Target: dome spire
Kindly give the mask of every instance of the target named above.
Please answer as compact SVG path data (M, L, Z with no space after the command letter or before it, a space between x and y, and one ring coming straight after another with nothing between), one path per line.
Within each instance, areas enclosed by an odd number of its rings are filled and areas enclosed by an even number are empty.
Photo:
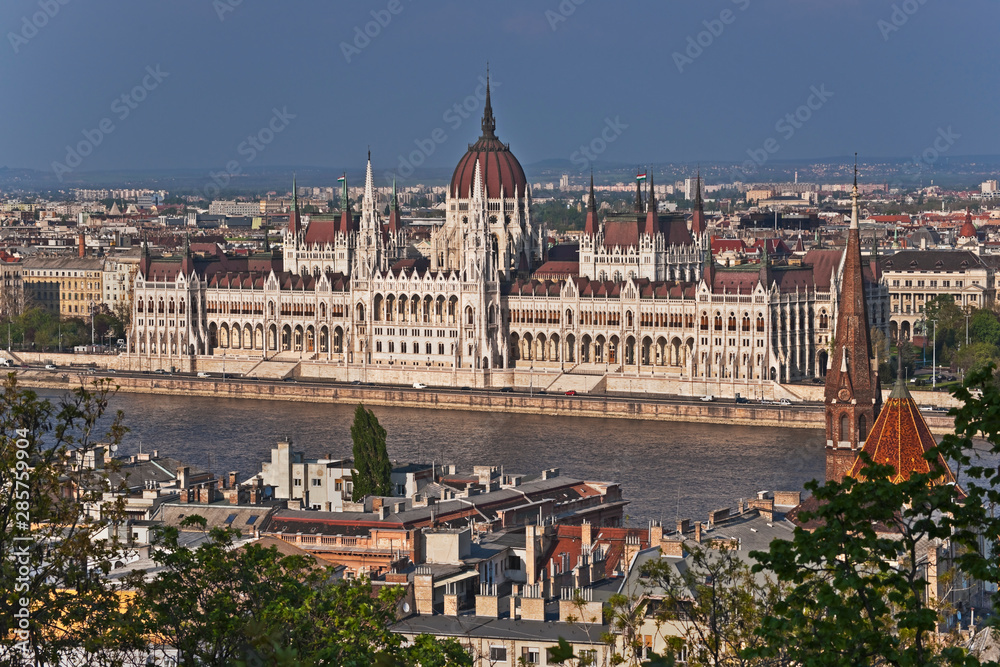
M489 77L489 66L487 62L486 94L482 124L482 136L485 138L495 138L495 129L496 125L491 104Z
M593 171L591 171L590 183L590 187L588 199L587 213L585 223L585 234L592 236L597 232L598 226L598 219L596 202L593 177Z

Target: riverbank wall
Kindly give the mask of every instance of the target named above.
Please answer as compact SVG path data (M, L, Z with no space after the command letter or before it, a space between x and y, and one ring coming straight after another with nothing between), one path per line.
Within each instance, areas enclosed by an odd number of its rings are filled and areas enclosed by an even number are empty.
M299 401L403 407L424 409L516 413L591 418L609 418L674 422L710 423L764 427L823 429L825 418L822 406L739 404L727 401L692 403L668 401L646 401L639 397L606 395L597 397L468 391L440 391L400 387L344 386L307 383L270 382L245 379L198 378L155 375L139 377L110 375L121 392L145 394L197 396L278 401ZM28 370L18 372L19 381L23 386L53 390L69 390L105 376L99 372L91 373L66 370L58 372ZM924 416L932 431L939 434L953 431L953 419L942 413L929 413Z

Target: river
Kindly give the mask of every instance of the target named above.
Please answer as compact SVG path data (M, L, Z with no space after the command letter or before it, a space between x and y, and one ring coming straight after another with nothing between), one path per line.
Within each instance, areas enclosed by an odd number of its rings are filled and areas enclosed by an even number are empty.
M461 466L501 465L509 472L534 473L557 466L567 476L621 483L628 505L626 512L630 525L643 525L650 519L661 519L671 526L676 518L705 519L708 511L729 506L762 490L800 490L807 481L824 475L823 433L819 430L790 429L704 424L378 407L372 408L386 431L389 456L399 462L436 462ZM242 479L257 472L279 438L291 437L295 448L310 457L351 457L350 429L354 408L347 405L119 393L112 401L112 409L123 409L129 431L119 456L154 450L220 474L238 470ZM56 392L46 391L41 394L54 397Z

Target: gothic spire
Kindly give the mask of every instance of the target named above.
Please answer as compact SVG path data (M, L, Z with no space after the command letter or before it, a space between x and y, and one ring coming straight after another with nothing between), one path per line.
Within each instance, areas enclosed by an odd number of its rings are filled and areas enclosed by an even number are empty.
M598 219L596 202L593 177L593 170L590 179L590 188L589 192L587 210L584 234L592 236L596 234L598 226Z
M297 234L301 229L298 206L297 195L297 187L295 174L293 172L292 202L292 206L289 215L288 233L292 234Z
M648 184L647 211L644 231L648 236L653 236L659 232L659 223L656 198L655 196L652 172L650 170L648 178Z
M495 131L496 125L491 103L489 79L489 68L487 63L486 91L486 95L482 123L482 138L496 138Z
M401 218L398 203L398 199L396 189L396 180L394 176L393 180L392 193L392 200L390 210L389 222L388 223L389 231L394 233L399 231L401 228Z
M882 404L877 369L873 366L867 303L865 290L858 224L858 194L856 184L852 194L852 221L848 233L839 298L837 303L836 328L831 361L826 377L825 396L827 415L827 435L826 480L839 480L849 471L877 416Z
M696 181L696 190L692 216L692 233L696 238L701 236L704 232L706 227L704 213L704 206L702 197L700 175L700 167L699 165Z

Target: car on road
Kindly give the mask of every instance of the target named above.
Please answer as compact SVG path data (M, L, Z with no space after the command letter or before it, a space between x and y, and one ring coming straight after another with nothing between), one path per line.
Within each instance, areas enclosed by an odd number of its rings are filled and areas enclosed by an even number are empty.
M737 394L735 398L735 403L740 404L747 404L750 402L749 399L738 394Z
M202 378L206 378L210 377L209 373L205 372L198 372L196 377Z
M714 400L714 396L709 394L704 396L699 400L706 402L713 402Z
M569 390L565 392L566 397L567 396L575 396L579 393L575 390Z
M511 387L503 387L499 389L500 392L505 393L509 393L513 392L513 388Z
M777 400L778 405L785 406L791 406L792 404L790 400L786 398L783 398L778 401Z
M57 370L57 366L53 364L47 364L43 367L47 370Z
M463 391L468 391L472 389L468 386L463 386L459 388Z
M419 382L414 382L412 386L413 386L414 389L426 389L427 385L423 383Z
M296 378L292 377L286 377L281 380L284 382L288 382L292 383L296 382Z
M352 380L350 384L355 386L360 385L362 384L360 380Z
M162 369L156 369L152 372L155 374L161 374L159 375L167 374L167 370L160 368Z

